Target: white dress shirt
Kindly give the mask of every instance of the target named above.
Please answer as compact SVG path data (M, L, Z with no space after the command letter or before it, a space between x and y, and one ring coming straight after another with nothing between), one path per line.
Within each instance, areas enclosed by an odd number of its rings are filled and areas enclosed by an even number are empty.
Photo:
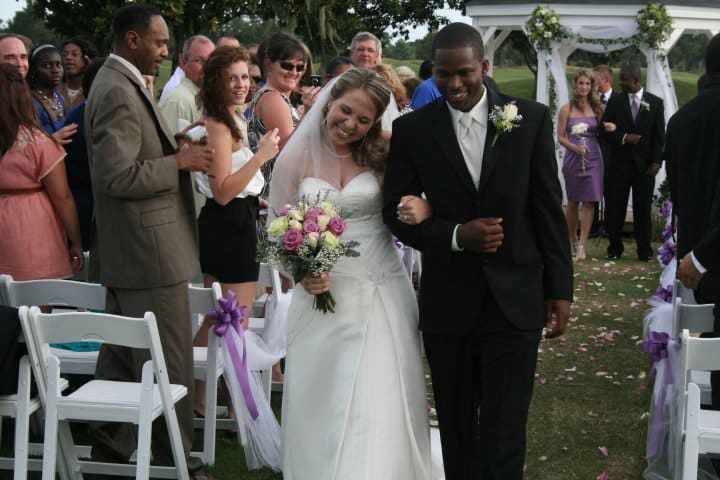
M487 132L488 112L488 106L487 89L485 88L482 97L469 112L462 112L453 108L448 103L449 111L458 142L462 153L476 189L479 187L479 182L482 169L482 163ZM462 251L457 242L457 231L459 224L454 227L451 243L451 247L452 251ZM466 127L462 124L461 119L462 115L469 115L472 119L472 124L471 131L466 131Z
M141 85L146 86L144 78L142 74L136 66L124 58L118 55L111 53L108 57L114 59L122 64L131 71L131 72L141 84Z

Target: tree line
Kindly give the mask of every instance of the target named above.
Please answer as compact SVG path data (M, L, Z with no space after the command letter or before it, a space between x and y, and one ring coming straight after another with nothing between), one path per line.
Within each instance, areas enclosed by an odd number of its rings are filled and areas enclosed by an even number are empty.
M211 37L234 35L244 44L257 43L271 32L279 30L288 31L303 39L318 62L323 63L329 58L346 53L351 38L358 31L371 31L383 39L383 56L401 60L430 59L434 32L449 20L436 13L444 4L464 13L463 0L379 0L372 2L355 0L223 0L200 2L189 0L153 0L153 4L162 11L175 40L180 41L194 34L202 33ZM24 34L36 40L57 43L62 39L79 36L93 43L104 55L111 50L110 24L113 11L127 3L123 0L35 0L11 19L5 19L0 30ZM513 31L495 54L495 65L502 67L527 67L535 73L538 57L522 31ZM708 37L702 34L684 34L668 55L671 68L682 71L696 71L702 68ZM631 62L644 66L645 58L634 46L604 55L576 50L569 58L568 64L590 67L599 63L615 65ZM409 29L422 25L429 25L430 33L420 40L408 41Z

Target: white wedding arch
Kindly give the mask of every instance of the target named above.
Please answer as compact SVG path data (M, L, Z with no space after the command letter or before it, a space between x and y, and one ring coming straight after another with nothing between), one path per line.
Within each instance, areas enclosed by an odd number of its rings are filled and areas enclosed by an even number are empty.
M551 9L558 15L560 25L573 34L569 37L551 41L549 51L538 50L537 101L549 104L551 84L556 86L554 112L569 99L569 88L565 73L567 58L577 49L598 53L612 51L634 45L647 57L647 68L646 89L664 99L666 121L679 107L666 55L684 33L703 33L711 37L720 32L720 0L673 0L655 1L665 5L667 12L673 21L671 30L666 40L656 49L632 38L638 31L637 15L639 11L648 5L643 2L630 2L619 0L576 0L533 2L510 0L474 0L466 2L466 13L472 20L472 25L482 33L485 46L485 54L490 63L491 74L495 52L513 30L524 30L525 22L539 4ZM658 175L656 187L660 185L665 176L663 171ZM617 40L610 43L606 40Z

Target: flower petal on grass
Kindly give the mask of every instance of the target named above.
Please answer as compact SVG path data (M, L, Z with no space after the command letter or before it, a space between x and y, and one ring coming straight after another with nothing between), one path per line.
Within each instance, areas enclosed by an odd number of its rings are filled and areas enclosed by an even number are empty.
M605 472L603 472L595 478L597 479L595 480L609 480L609 478Z
M604 446L599 446L598 449L602 455L607 457L609 454L608 448Z

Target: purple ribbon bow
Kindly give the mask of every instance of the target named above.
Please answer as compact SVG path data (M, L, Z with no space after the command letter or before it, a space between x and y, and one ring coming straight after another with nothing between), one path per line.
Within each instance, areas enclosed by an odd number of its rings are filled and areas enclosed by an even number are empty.
M662 442L664 438L664 432L663 428L664 420L664 405L668 386L675 383L673 377L672 368L668 365L661 380L659 399L655 406L650 424L650 431L646 454L649 459L653 458L658 454ZM650 331L646 340L642 342L642 349L651 357L653 364L650 371L649 379L653 378L657 371L657 363L668 357L668 353L670 337L666 332Z
M651 377L655 369L656 363L662 359L668 357L668 344L670 337L666 332L650 331L646 340L642 342L642 348L651 358L653 362L651 373Z
M258 410L251 390L247 366L247 350L242 319L247 313L247 308L239 304L234 291L229 290L226 297L219 298L217 310L208 312L208 316L216 322L213 330L216 335L224 339L244 398L251 418L255 420L258 416ZM241 358L232 336L226 336L229 332L233 327L241 340L243 349Z

